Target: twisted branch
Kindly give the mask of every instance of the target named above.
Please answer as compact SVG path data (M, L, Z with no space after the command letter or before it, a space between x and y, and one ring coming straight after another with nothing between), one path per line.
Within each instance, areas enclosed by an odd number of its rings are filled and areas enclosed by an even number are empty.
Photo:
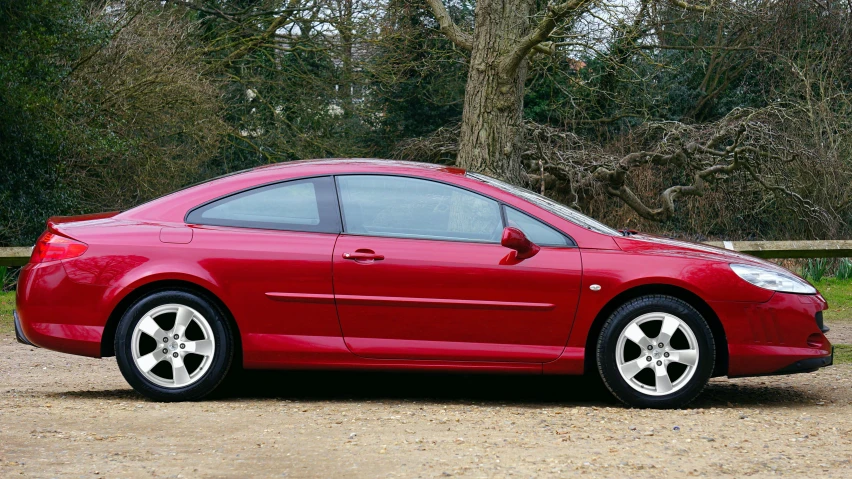
M738 109L714 124L695 126L674 122L649 123L633 132L628 140L631 150L644 144L644 148L621 155L616 154L612 147L606 149L593 144L570 132L531 122L525 122L524 148L522 153L532 185L579 210L593 198L606 194L620 200L643 218L655 222L665 221L675 216L677 202L687 198L704 196L714 184L741 174L757 187L775 197L809 224L820 225L827 230L840 219L795 190L799 184L787 177L790 187L771 178L785 178L786 165L803 161L815 161L816 153L792 139L783 129L792 127L779 124L790 120L788 110L769 108L757 110ZM417 159L451 164L457 152L458 126L440 129L428 137L409 140L400 144L394 156L401 159ZM653 206L633 190L631 178L633 173L649 166L687 174L690 181L667 186L657 197L658 206Z

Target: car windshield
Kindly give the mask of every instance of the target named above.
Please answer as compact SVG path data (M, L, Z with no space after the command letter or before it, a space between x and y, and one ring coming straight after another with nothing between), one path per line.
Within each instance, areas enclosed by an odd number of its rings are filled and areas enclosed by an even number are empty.
M618 231L577 211L541 195L526 189L509 184L504 182L481 174L468 172L467 176L498 188L532 203L554 214L580 226L599 233L610 235L619 235Z

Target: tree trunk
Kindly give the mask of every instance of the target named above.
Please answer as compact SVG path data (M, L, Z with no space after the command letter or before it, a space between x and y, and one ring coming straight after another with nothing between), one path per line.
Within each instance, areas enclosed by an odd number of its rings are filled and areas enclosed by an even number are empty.
M336 19L332 24L337 29L340 39L342 67L341 75L339 85L339 89L337 93L340 100L344 116L349 117L353 115L353 94L354 78L353 55L354 31L354 7L353 0L341 0L336 3Z
M457 165L468 170L480 172L518 184L525 183L525 173L521 161L523 98L528 66L525 58L516 67L506 68L504 57L530 29L530 18L534 0L481 0L476 3L474 32L471 53L471 62L466 87Z

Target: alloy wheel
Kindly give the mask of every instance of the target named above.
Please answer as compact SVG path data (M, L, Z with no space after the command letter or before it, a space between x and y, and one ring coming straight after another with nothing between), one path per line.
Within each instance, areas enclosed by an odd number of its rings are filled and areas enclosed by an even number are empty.
M636 317L623 329L618 338L615 354L618 371L629 386L640 393L653 396L662 396L676 392L687 385L697 369L699 358L698 342L693 331L683 320L672 314L660 312L653 312Z
M188 386L200 380L211 366L216 350L216 345L211 326L205 317L193 308L179 304L165 304L148 311L136 324L133 331L131 347L132 357L135 365L145 378L158 385L167 388L180 388Z

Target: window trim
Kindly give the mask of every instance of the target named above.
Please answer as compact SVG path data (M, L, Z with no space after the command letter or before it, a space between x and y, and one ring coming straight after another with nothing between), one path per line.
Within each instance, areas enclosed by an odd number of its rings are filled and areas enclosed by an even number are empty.
M565 245L539 245L543 248L561 249L578 248L576 241L569 235L560 229L534 215L530 214L488 194L454 183L438 179L406 174L390 173L358 172L342 173L333 175L340 216L341 233L350 236L389 238L404 240L419 240L479 244L500 245L500 241L496 242L446 238L411 238L396 236L352 233L347 231L343 211L343 202L340 196L340 189L337 178L344 176L379 176L407 178L433 182L460 189L489 199L498 203L503 230L507 225L505 208L512 208L531 217L555 230L564 236L569 243Z
M191 225L235 228L268 231L282 231L325 234L340 234L342 230L342 221L336 188L336 182L332 175L325 174L278 180L248 187L223 195L200 204L188 210L184 217L184 224ZM190 216L214 203L236 196L245 194L252 191L298 181L319 180L327 177L330 181L330 191L322 191L322 188L315 188L317 195L317 205L320 222L316 227L299 228L282 224L281 227L252 225L237 221L231 222L227 220L215 223L190 221ZM330 229L321 229L324 219L331 220L334 224L329 225ZM323 205L323 192L327 197L328 205Z
M544 248L576 248L577 246L576 242L569 236L559 229L536 217L519 209L507 204L502 205L503 210L504 224L508 226L508 217L507 210L511 209L520 214L529 217L550 228L557 233L564 237L567 243L564 245L547 245L536 243L535 244Z
M443 239L435 238L408 238L396 236L367 235L347 232L343 215L343 208L337 178L343 176L385 176L407 178L433 182L461 189L470 193L482 196L497 202L500 208L502 227L506 228L507 222L505 208L512 208L537 220L559 232L568 240L569 244L562 246L538 245L544 248L560 249L573 248L578 248L576 241L561 229L535 215L531 214L490 195L465 186L439 179L398 173L352 172L350 173L321 174L276 180L244 188L212 199L190 208L184 216L184 223L188 225L208 226L247 229L266 231L283 231L322 234L344 234L352 236L391 238L405 240L440 241L444 242L499 245L501 242L477 241L447 238ZM253 190L270 186L296 181L313 179L328 178L333 180L334 198L337 208L336 222L337 232L317 231L307 231L303 229L283 228L265 228L241 225L214 225L203 223L193 223L189 221L189 215L197 210L217 201ZM533 206L537 206L516 196L517 199ZM215 178L231 176L239 172Z
M370 176L393 177L427 181L436 183L451 187L454 187L475 195L481 196L497 203L499 214L500 212L501 230L505 227L506 222L502 210L502 202L489 196L473 190L448 182L413 175L355 172L357 173L350 173L334 175L335 183L335 188L338 196L337 201L340 211L342 234L352 236L388 238L407 240L420 240L479 244L500 245L500 241L481 241L466 239L443 238L427 237L408 237L392 235L364 234L354 233L348 232L346 228L343 201L341 197L341 192L337 177L348 176Z
M545 202L550 202L555 203L585 218L586 218L599 225L605 230L612 230L612 232L606 231L601 231L601 228L581 225L578 221L567 218L559 214L522 197L501 186L500 183L503 183L510 187L525 190L524 188L509 184L495 178L479 173L469 171L465 173L465 177L478 181L486 185L497 189L529 204L537 208L559 217L577 227L608 236L617 236L618 231L611 227L599 221L549 198L529 190L526 190L534 196L542 197ZM556 228L560 231L563 230Z

